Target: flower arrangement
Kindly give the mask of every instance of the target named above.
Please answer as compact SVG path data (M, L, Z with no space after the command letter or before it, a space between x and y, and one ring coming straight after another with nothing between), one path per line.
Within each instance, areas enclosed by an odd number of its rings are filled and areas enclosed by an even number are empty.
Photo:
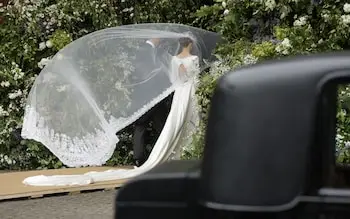
M196 14L197 15L196 24L203 27L208 27L218 32L222 33L226 40L224 44L217 49L217 54L225 58L232 69L241 65L248 65L268 59L277 59L288 56L301 55L348 49L350 45L349 41L350 29L350 3L342 0L336 1L325 0L321 1L299 0L279 0L281 1L269 0L240 1L232 0L216 0L215 4L209 7L204 5ZM346 84L339 87L338 101L336 151L336 158L339 163L349 164L350 160L350 119L349 115L350 87ZM201 139L194 142L195 151L201 151L203 147L203 132L204 126L197 136ZM202 106L208 103L208 93L203 87L198 94L203 98ZM203 79L203 86L207 88L212 86L206 85L207 79ZM215 83L215 79L210 79Z
M88 2L80 0L73 1L63 0L48 1L38 0L26 0L8 4L0 2L0 66L0 95L4 98L0 100L0 151L0 169L60 168L62 164L52 154L39 144L21 139L18 135L18 130L21 126L25 99L33 82L40 71L57 51L72 41L93 31L123 24L150 22L170 22L188 24L221 33L225 41L217 48L216 53L220 61L215 63L207 74L201 76L197 94L203 120L191 146L183 150L183 158L200 158L203 147L206 119L211 97L217 78L229 70L244 65L251 65L265 60L297 55L304 55L323 52L348 49L350 45L350 2L343 0L334 1L330 0L317 1L303 0L224 0L204 1L196 0L184 1L157 0L126 1L122 0L112 1L105 0ZM339 89L337 140L336 154L339 162L349 164L350 120L349 113L350 93L349 86L343 85ZM128 164L131 160L131 130L121 134L123 143L116 151L109 164Z
M192 11L196 11L200 7L199 0L186 1L182 0L176 2L168 0L162 1L141 1L140 2L119 0L113 1L105 0L88 2L81 0L74 1L64 0L45 1L41 0L6 1L0 0L0 93L1 97L0 104L0 169L27 169L50 168L59 168L63 167L62 163L43 146L36 142L22 139L20 135L26 99L32 85L39 73L50 61L53 56L62 48L74 40L94 31L124 24L147 22L165 22L169 21L185 23L191 22L192 16ZM113 157L108 161L108 165L131 164L131 128L120 134L121 141ZM64 92L67 86L57 86L57 92ZM116 57L105 57L105 62ZM116 83L116 89L121 87ZM179 17L180 13L184 17Z

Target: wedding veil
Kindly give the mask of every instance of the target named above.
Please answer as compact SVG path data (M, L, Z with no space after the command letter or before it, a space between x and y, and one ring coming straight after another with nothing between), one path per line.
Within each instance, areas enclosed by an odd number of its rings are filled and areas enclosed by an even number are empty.
M169 78L171 57L177 53L179 49L178 39L184 37L191 37L194 42L194 49L199 57L209 59L211 52L218 38L217 34L192 27L176 24L137 24L106 29L91 33L73 42L57 53L43 70L37 78L29 94L26 106L22 130L22 136L27 139L32 139L42 143L67 166L73 167L84 166L103 165L112 155L118 142L116 133L132 123L163 99L174 91L175 85L171 84ZM151 49L145 41L152 39L160 39L160 43L155 49ZM202 64L201 68L207 67Z

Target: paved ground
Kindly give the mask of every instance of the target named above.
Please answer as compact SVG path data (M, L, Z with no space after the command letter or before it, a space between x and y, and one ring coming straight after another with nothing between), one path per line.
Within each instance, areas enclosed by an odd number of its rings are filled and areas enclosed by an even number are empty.
M112 219L114 215L114 202L116 191L108 191L104 192L97 192L63 196L49 197L36 199L16 201L0 202L0 219Z

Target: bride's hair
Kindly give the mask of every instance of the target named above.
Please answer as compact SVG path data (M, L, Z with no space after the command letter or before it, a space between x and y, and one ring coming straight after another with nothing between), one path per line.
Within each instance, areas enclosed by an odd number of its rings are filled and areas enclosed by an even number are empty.
M179 50L178 54L179 54L187 47L191 44L192 44L192 48L191 49L190 54L199 56L200 57L199 53L198 48L195 44L196 44L196 39L192 36L193 34L189 32L190 33L186 32L186 34L187 36L181 38L180 37L178 41L179 43Z
M180 38L179 41L180 46L181 50L184 48L188 47L189 45L193 43L192 39L188 37L182 37L184 38Z
M193 53L195 49L196 51L196 46L193 44L196 44L196 39L193 33L189 31L182 33L185 35L181 38L179 38L178 43L179 41L180 52L179 50L180 54L183 50L183 49L187 47L191 44L192 44L191 53L192 55L192 51Z

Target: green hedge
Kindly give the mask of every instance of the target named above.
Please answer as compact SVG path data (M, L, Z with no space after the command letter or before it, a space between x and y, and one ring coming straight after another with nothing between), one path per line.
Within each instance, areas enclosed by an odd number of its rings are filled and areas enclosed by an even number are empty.
M98 29L124 24L148 22L171 22L189 24L221 33L225 41L217 48L216 53L220 61L216 62L209 72L201 77L197 93L203 117L199 131L194 137L192 145L184 150L183 159L200 158L203 148L203 140L208 109L212 92L218 77L231 69L244 65L249 65L265 60L297 55L347 49L350 44L350 4L343 0L323 0L318 5L309 0L260 0L252 1L218 0L211 4L198 0L183 0L173 1L167 0L119 1L81 1L58 0L48 1L38 0L33 3L26 1L15 6L0 7L0 15L5 21L0 27L0 93L2 97L0 101L0 129L0 169L19 169L58 168L63 165L44 147L32 141L19 141L11 134L14 129L21 127L24 101L32 83L46 61L61 48L73 40ZM348 163L350 142L349 127L349 86L342 86L339 91L339 108L337 116L339 120L337 136L337 153L339 162ZM107 164L111 165L131 163L131 127L122 134L121 142L114 155Z
M217 0L215 4L209 7L205 6L200 9L196 14L197 15L196 24L216 31L222 33L227 41L217 50L217 54L225 58L232 69L242 65L250 65L262 61L270 59L277 59L288 56L303 55L339 50L348 49L350 45L350 4L342 0L324 0L319 3L312 3L317 1L303 0L276 0L253 1L245 0L241 1L229 0L225 1ZM339 87L337 120L338 119L335 154L338 162L348 164L350 160L350 119L349 115L350 111L350 85L344 85ZM203 146L203 126L198 135L201 139L195 143L198 152ZM208 95L204 92L199 94L205 99ZM210 87L212 85L203 85Z
M0 6L0 16L4 22L0 25L0 93L1 97L0 104L0 159L0 169L22 169L61 168L63 164L44 147L36 142L26 140L20 141L13 135L13 131L21 127L23 114L23 109L26 97L35 78L48 60L60 49L74 40L91 32L104 28L126 24L148 22L167 22L192 23L194 16L192 12L200 8L201 0L186 0L172 1L168 0L134 1L114 0L88 1L78 0L74 1L66 0L56 0L50 1L39 0L35 1L17 1L16 5ZM132 127L128 127L121 135L121 140L112 158L108 161L108 165L130 164L132 160L131 141Z

